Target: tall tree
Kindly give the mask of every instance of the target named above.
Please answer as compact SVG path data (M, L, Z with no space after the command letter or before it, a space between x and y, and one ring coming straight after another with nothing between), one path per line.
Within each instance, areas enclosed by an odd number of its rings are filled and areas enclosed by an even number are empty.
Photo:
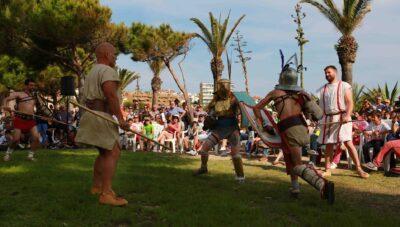
M165 67L164 61L158 57L154 57L154 41L157 36L156 32L156 28L146 25L142 23L133 23L130 28L129 38L128 39L127 52L132 54L131 60L135 61L139 61L146 62L153 74L153 77L151 81L152 95L152 106L158 105L158 96L162 86L162 80L160 76L162 71Z
M118 69L118 72L120 81L120 85L121 91L124 91L128 85L139 78L139 73L130 71L127 69Z
M185 85L181 82L172 65L172 61L177 57L182 55L186 55L189 49L189 42L194 36L194 34L174 31L168 24L163 24L158 27L154 27L139 23L134 23L130 30L128 45L127 44L128 52L132 54L132 59L135 61L141 61L146 62L149 64L159 61L159 64L163 63L170 73L180 90L183 94L185 99L188 104L191 116L193 112L190 103L189 97Z
M98 0L10 0L0 9L0 53L5 53L20 58L27 65L36 69L44 69L49 65L56 64L62 67L64 71L69 71L74 73L78 79L79 87L82 85L84 73L94 61L93 51L95 46L99 43L104 41L108 41L112 43L120 49L123 49L123 46L126 30L123 24L116 25L111 23L111 10L101 5ZM5 43L9 43L9 45L1 45Z
M249 81L247 67L246 63L252 58L244 55L247 54L252 53L252 51L245 50L247 43L246 41L243 41L243 35L241 35L239 31L236 31L236 35L234 38L234 44L231 44L234 46L234 50L239 54L237 56L239 59L240 60L235 62L237 63L241 63L245 80L246 93L249 94Z
M354 30L359 26L364 18L371 10L371 4L372 0L343 0L343 9L340 11L333 0L323 0L323 2L316 0L302 0L299 2L310 4L314 6L326 17L332 22L337 29L341 32L342 36L335 47L337 52L342 71L342 80L350 83L351 84L353 80L352 69L355 62L358 45L353 35Z
M222 59L222 55L225 50L230 38L237 27L242 20L246 16L243 15L236 21L230 31L228 33L228 25L230 17L229 13L227 17L221 24L221 21L216 19L213 14L209 11L210 29L207 28L204 23L197 18L190 18L200 29L202 34L197 33L196 36L202 40L206 44L210 51L213 57L210 63L214 81L214 90L216 87L216 83L222 76L222 72L224 68L223 60Z
M296 4L295 8L296 16L292 15L292 18L294 18L294 21L297 25L297 30L296 28L297 36L294 38L298 41L298 45L300 49L300 64L298 68L298 71L300 71L300 84L303 89L304 87L304 70L306 70L306 67L304 67L304 61L303 63L304 53L304 45L309 42L304 36L304 31L302 25L302 21L306 16L307 15L300 10L302 9L300 5L301 4Z

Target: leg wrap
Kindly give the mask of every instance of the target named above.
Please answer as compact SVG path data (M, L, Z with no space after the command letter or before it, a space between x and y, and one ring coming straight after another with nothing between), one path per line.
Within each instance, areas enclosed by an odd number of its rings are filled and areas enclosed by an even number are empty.
M244 175L242 159L239 153L239 156L237 156L237 153L234 157L233 155L232 161L234 166L235 172L237 177L242 177L240 178L244 177Z
M7 154L9 155L12 154L13 150L11 147L8 147L6 153Z
M326 180L316 172L316 170L311 167L307 167L306 165L298 165L293 168L293 173L297 175L307 182L312 186L319 191L321 191L324 187Z
M206 155L203 155L202 153L201 158L201 168L207 168L208 158L210 156Z

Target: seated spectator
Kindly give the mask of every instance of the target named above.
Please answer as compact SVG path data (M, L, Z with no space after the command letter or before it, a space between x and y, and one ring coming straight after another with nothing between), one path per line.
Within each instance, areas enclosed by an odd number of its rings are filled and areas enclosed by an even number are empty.
M373 171L377 171L379 167L381 167L383 161L387 154L388 155L392 150L399 158L400 156L400 139L396 139L398 140L393 140L385 143L381 150L373 160L372 162L368 162L363 166Z
M374 109L372 105L368 100L364 100L363 103L362 107L361 108L360 113L364 114L368 114L372 112Z
M138 133L142 133L143 129L143 124L139 121L139 117L138 115L134 115L131 125L130 129ZM136 138L136 142L138 142L141 150L142 148L143 150L143 141L139 135L137 135ZM128 136L133 136L132 133L128 133ZM129 124L129 121L128 122Z
M163 131L164 127L164 123L162 119L160 114L157 114L155 117L154 121L152 121L154 133L154 138L158 138L162 131Z
M187 153L194 156L197 155L197 149L199 146L199 142L200 144L198 137L199 131L197 119L194 119L197 121L193 121L191 125L189 127L186 135L183 139L183 144L185 152L186 151L191 149L189 148L192 148L190 152ZM189 145L191 145L190 142L193 141L192 147Z
M171 139L175 136L174 135L180 134L178 133L181 132L181 128L178 115L175 115L173 116L171 121L157 139L157 141L161 144L165 144L165 140L170 139Z
M160 113L158 109L158 105L153 105L150 111L149 112L150 117L154 120L157 114L158 116L159 114Z
M199 117L201 115L206 116L207 114L208 113L204 111L201 105L197 105L194 112L195 117Z
M154 128L152 123L151 122L149 117L147 117L144 119L143 128L143 134L147 137L151 139L155 138L154 137ZM144 139L143 147L143 151L151 151L153 147L153 142L150 140Z
M370 138L370 141L366 143L363 147L363 150L365 162L370 162L371 160L369 153L369 149L373 147L373 158L375 158L382 146L383 146L386 134L389 132L390 128L386 123L382 122L381 118L381 114L379 111L375 111L372 115L372 121L366 129L364 133L364 134Z
M387 141L396 140L396 139L400 139L400 132L399 128L400 122L400 117L398 113L394 112L393 112L391 116L391 133L389 133L387 137Z

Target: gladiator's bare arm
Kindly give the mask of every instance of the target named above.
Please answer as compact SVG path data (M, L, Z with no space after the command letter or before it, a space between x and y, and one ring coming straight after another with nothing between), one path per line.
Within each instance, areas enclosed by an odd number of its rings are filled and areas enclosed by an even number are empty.
M8 102L11 102L9 101L14 100L18 98L18 96L19 98L18 93L14 92L15 93L11 93L10 96L6 97L3 101L2 105L2 109L9 111L10 111L10 108L8 106Z
M267 96L258 103L254 108L254 113L256 117L257 120L258 118L258 123L261 124L262 124L261 108L262 109L264 109L267 104L272 100L273 96L273 92L270 92Z
M122 113L119 107L119 100L117 95L118 83L114 81L107 81L102 84L102 88L104 95L105 96L110 109L110 112L117 117L118 121L122 123L123 119Z

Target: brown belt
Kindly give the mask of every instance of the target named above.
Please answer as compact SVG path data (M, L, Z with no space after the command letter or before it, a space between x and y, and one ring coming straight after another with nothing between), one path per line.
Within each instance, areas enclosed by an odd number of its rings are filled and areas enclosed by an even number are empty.
M105 100L95 99L93 100L86 100L85 104L89 109L102 112L109 113L109 114L111 113L108 105L106 101Z
M344 114L347 113L345 111L341 111L341 112L334 113L326 114L326 116L332 116Z
M288 128L299 125L307 126L307 124L304 119L302 115L296 115L285 119L278 122L277 126L281 133L287 130Z

